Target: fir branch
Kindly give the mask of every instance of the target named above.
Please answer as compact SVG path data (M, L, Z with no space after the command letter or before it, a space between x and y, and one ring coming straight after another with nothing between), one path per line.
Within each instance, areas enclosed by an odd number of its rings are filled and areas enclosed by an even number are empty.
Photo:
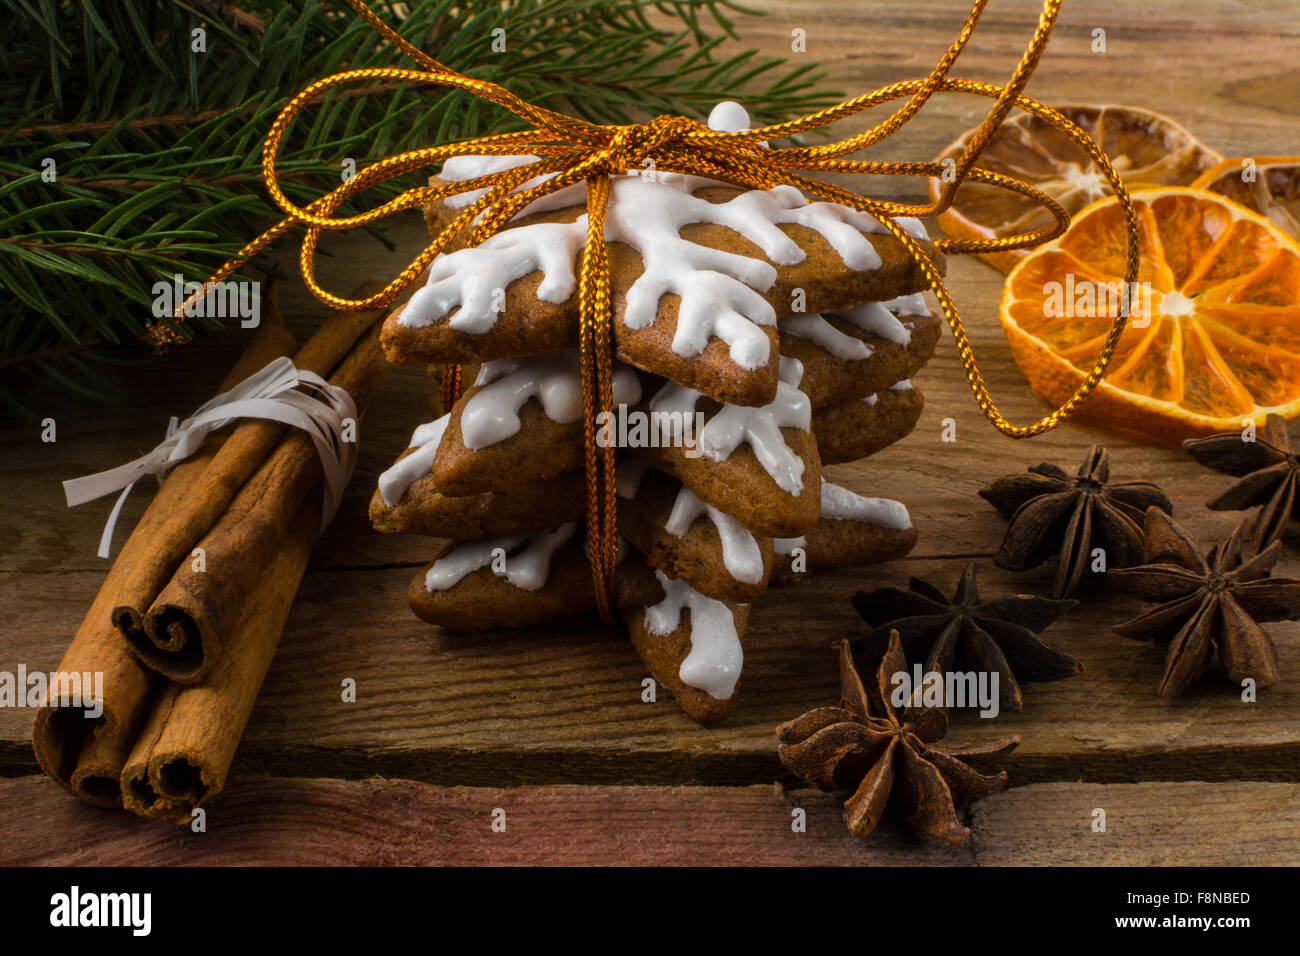
M265 33L265 23L261 18L240 9L230 0L188 0L189 5L200 11L211 11L217 14L233 27L243 29L259 35Z
M140 358L154 283L179 274L198 281L279 215L266 196L259 167L262 142L273 118L290 96L314 79L343 69L408 64L337 0L287 4L274 0L0 0L8 31L0 56L0 281L5 291L0 319L0 405L18 411L29 388L46 381L87 400L124 401L128 396L92 367ZM371 0L374 10L406 38L455 70L500 83L525 98L598 122L632 122L663 111L703 116L719 99L737 99L762 123L833 103L839 95L819 89L816 69L727 47L738 19L756 14L731 0L505 0L488 4L441 0L417 3ZM305 204L339 183L343 160L351 158L358 167L397 150L520 127L517 117L459 92L390 82L332 91L294 124L277 161L283 188L293 201ZM423 173L376 188L340 214L372 206L425 179ZM508 53L492 53L493 30L505 30ZM268 259L251 264L248 275L279 273ZM192 30L206 30L206 53L192 51ZM221 321L207 318L197 324L218 330ZM378 226L367 232L387 243Z
M82 343L65 345L16 356L7 356L0 358L0 368L23 363L44 361L62 358L69 355L88 351L97 347L102 343L99 339L91 339Z
M115 119L78 122L56 123L13 128L12 134L15 139L23 139L45 134L54 137L74 137L103 134L112 131L120 125L120 121ZM126 122L126 128L134 130L143 130L158 127L170 127L200 124L231 112L227 107L191 113L175 113L140 117Z

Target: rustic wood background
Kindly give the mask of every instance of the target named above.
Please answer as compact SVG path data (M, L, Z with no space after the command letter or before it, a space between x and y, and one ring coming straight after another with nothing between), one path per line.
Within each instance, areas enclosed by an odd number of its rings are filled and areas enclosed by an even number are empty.
M982 420L947 340L917 381L927 396L926 412L912 437L865 463L831 470L834 478L861 492L902 498L920 529L920 544L906 561L836 574L768 594L751 617L739 705L725 725L700 729L667 698L641 703L642 664L622 638L597 624L567 622L526 632L455 636L428 627L409 614L402 594L430 544L371 532L364 512L376 475L394 458L423 414L426 377L420 369L397 369L365 424L360 467L341 515L319 545L239 753L229 789L209 805L209 833L200 836L81 805L39 775L30 748L30 710L0 709L0 863L456 863L1183 863L1300 863L1300 624L1274 625L1284 681L1245 704L1229 684L1210 682L1176 702L1153 696L1162 654L1107 633L1137 606L1098 587L1046 635L1086 665L1073 680L1026 687L1024 712L988 721L959 717L951 738L1023 737L1007 764L1012 788L972 809L973 843L955 851L919 845L891 826L860 842L843 832L836 798L796 787L775 758L774 726L837 695L834 642L859 629L847 598L857 590L924 576L950 585L968 561L979 560L986 594L1047 591L1050 572L1011 576L990 563L1005 523L975 492L997 476L1045 459L1073 468L1095 441L1112 448L1114 476L1158 480L1174 500L1178 518L1207 545L1230 529L1236 517L1202 507L1229 480L1196 467L1179 451L1072 424L1026 444L1003 438ZM1294 2L1075 2L1069 3L1029 92L1048 102L1130 103L1166 112L1225 155L1293 153L1300 138L1300 5ZM0 473L3 477L0 670L55 668L106 568L94 553L109 502L65 509L59 480L115 465L157 443L170 413L184 413L209 394L247 334L235 330L177 354L173 364L135 377L143 408L103 411L38 399L58 425L58 443L43 444L35 425L11 422L0 429ZM966 14L962 0L919 0L890 4L852 0L753 0L769 17L742 21L742 43L784 53L797 26L836 90L859 91L928 71ZM1008 356L995 316L1002 275L979 261L952 261L949 277L994 396L1011 419L1024 422L1043 413ZM994 82L1007 76L1037 17L1037 0L993 0L956 74ZM363 236L335 237L325 274L336 291L395 273L421 243L424 228L415 214L394 226L395 255ZM936 101L872 158L928 158L978 120L985 101L950 97ZM281 299L294 325L309 329L323 311L300 285L286 285ZM808 833L791 833L793 807L808 810ZM340 682L357 680L358 702L341 703ZM940 441L941 420L957 421L957 444ZM489 830L494 808L507 810L507 833ZM1097 27L1107 30L1107 53L1089 49ZM133 521L147 496L141 488L123 519ZM1096 808L1106 810L1106 833L1091 830ZM1300 573L1294 549L1281 571Z

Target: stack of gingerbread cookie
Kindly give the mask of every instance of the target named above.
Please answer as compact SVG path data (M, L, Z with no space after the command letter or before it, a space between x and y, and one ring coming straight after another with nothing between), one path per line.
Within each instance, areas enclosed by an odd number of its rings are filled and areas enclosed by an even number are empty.
M614 589L618 613L653 676L700 722L718 721L733 708L749 609L770 587L818 570L902 556L916 541L907 510L898 502L861 496L822 479L822 466L863 459L911 432L923 401L908 380L932 354L940 328L919 295L926 281L905 247L872 217L837 204L810 201L790 187L751 191L714 180L650 170L614 178L605 226L613 293L613 412L598 420L600 439L618 447L619 553ZM392 363L463 363L470 386L446 414L415 429L410 446L382 476L370 510L376 529L446 538L409 586L412 610L432 624L459 630L524 627L595 609L582 521L586 511L583 403L578 349L577 267L587 232L584 185L546 195L477 247L457 246L434 261L424 285L385 321L383 343ZM462 181L523 164L533 157L482 156L448 160L441 180ZM433 234L481 195L469 191L425 210ZM714 129L747 129L745 111L728 102L709 117ZM918 221L899 220L935 261L942 262Z

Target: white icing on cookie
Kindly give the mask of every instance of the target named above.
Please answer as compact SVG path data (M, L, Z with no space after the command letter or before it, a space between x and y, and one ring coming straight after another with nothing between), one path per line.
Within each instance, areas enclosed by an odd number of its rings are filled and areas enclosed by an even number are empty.
M810 430L811 406L806 395L796 387L803 376L802 364L794 359L782 356L776 397L770 404L759 407L725 405L708 420L697 439L697 446L703 455L714 461L725 461L741 443L748 443L762 467L782 490L797 497L803 490L804 461L785 443L780 428L788 427L806 431ZM650 402L651 412L673 412L692 415L702 393L669 381Z
M491 361L483 364L474 384L479 390L469 397L460 413L460 426L463 443L469 450L478 450L507 439L518 433L522 426L520 412L524 404L531 399L538 401L547 417L562 425L579 420L583 412L581 373L579 352L571 349L526 358ZM615 363L612 375L613 405L635 405L642 399L640 382L633 368Z
M777 275L770 263L682 240L678 230L687 223L708 222L728 226L754 240L763 250L788 258L792 247L802 258L802 251L772 224L752 221L746 211L729 203L714 204L690 195L690 190L716 183L701 178L662 173L659 181L630 177L614 179L606 218L605 241L626 243L640 253L645 270L628 291L623 321L630 329L642 328L656 321L659 298L669 292L681 298L672 350L686 359L698 354L714 336L729 344L732 361L748 371L767 363L771 344L759 326L775 325L775 312L756 290L769 289ZM572 223L536 223L500 232L474 249L462 249L436 258L427 284L413 295L398 321L408 327L430 326L457 306L461 307L449 320L450 327L472 334L484 334L496 324L492 306L498 290L534 271L544 272L537 298L550 303L566 302L578 288L574 264L586 238L587 222L585 214Z
M549 572L551 556L575 533L576 523L568 523L551 533L511 538L498 537L464 543L434 563L426 574L425 587L428 592L448 590L472 572L493 565L494 559L504 552L503 570L492 572L498 577L523 590L534 591L545 585Z
M742 132L750 129L750 117L742 105L733 101L721 101L712 110L707 120L707 124L710 129L721 132Z
M714 524L720 539L724 566L733 579L742 583L757 584L762 581L763 563L760 548L754 536L731 516L701 501L690 489L683 487L678 493L664 528L675 537L683 538L698 518L705 517Z
M680 624L683 610L689 610L691 650L679 666L679 677L685 684L702 690L717 700L728 700L734 692L743 664L743 653L733 614L726 604L700 594L682 581L668 578L656 569L655 574L666 595L660 603L647 607L645 613L645 627L650 634L660 636L671 634Z
M929 315L920 293L883 302L868 303L830 315L847 320L864 331L904 347L910 343L912 324L902 322L898 316ZM854 336L844 333L819 313L786 316L779 321L780 331L808 340L833 356L843 360L862 360L870 357L874 351L871 345Z
M840 313L840 315L872 336L878 336L888 342L906 347L911 340L911 330L879 302L869 302Z
M925 302L923 293L918 292L902 296L880 303L896 316L927 316L931 315Z
M458 182L523 166L537 161L541 157L526 155L473 155L452 157L445 161L440 178L446 182ZM585 183L578 183L545 195L523 208L514 218L585 204ZM486 188L449 196L442 201L450 209L463 211L488 192ZM514 189L513 193L527 191L554 177L556 173L546 173L529 179Z
M445 415L435 421L422 424L415 429L409 447L419 449L398 461L379 476L378 485L382 498L388 507L396 507L412 483L430 473L438 448L451 416Z
M833 356L843 360L862 360L870 357L874 350L868 343L841 331L829 322L823 315L814 313L789 316L780 320L781 331L809 341Z
M875 335L897 345L906 347L910 343L911 331L882 303L875 302L863 304L838 314L867 333Z
M906 530L912 527L906 507L899 502L881 498L868 498L823 480L821 488L821 518L829 520L851 520L897 530Z
M639 253L645 269L627 291L622 321L630 329L643 329L655 323L661 296L672 293L680 298L672 347L673 352L687 359L699 354L715 336L727 343L731 360L746 371L758 368L767 363L772 343L761 327L776 325L775 309L758 293L769 288L778 276L775 268L765 261L701 245L682 238L679 231L688 224L709 223L727 227L751 240L777 262L803 251L771 222L755 217L744 205L745 193L726 203L713 203L693 196L673 182L663 183L636 178L616 179L606 219L605 239L628 245ZM711 185L708 180L675 176L688 188Z
M806 545L806 537L801 536L793 538L773 538L774 553L779 556L791 556L796 548L804 548Z
M477 246L438 256L430 267L427 283L416 291L401 312L399 323L410 328L431 325L454 308L460 307L448 320L451 328L470 334L482 334L491 330L496 322L495 298L512 282L540 269L544 275L536 294L540 301L556 304L565 303L578 288L573 264L586 239L586 214L573 223L536 223L526 227L499 232Z

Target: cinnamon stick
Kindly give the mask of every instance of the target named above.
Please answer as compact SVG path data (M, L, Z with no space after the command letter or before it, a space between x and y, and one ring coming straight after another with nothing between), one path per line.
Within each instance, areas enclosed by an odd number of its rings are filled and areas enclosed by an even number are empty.
M132 647L148 666L180 684L200 683L216 664L241 612L276 553L300 505L322 479L322 465L310 436L296 430L288 434L241 488L214 526L198 542L205 559L201 570L191 562L182 563L144 616L149 642L132 641ZM388 367L379 344L380 322L375 322L328 380L351 394L360 413Z
M71 789L87 803L104 806L116 806L123 802L120 787L121 770L133 745L132 740L114 736L96 736L93 730L88 728L71 777ZM156 680L142 701L141 710L146 713L150 710L149 702L155 698L160 682Z
M103 711L99 718L89 718L83 709L48 704L37 711L33 734L33 748L42 770L72 792L93 803L116 806L121 800L115 786L123 757L129 751L147 711L148 695L155 678L126 648L109 616L139 565L147 563L173 513L184 506L204 472L228 437L223 431L210 435L194 456L172 468L124 545L102 584L58 668L61 673L103 673ZM273 309L218 390L228 390L275 358L293 351L293 337L282 325Z
M145 727L121 774L125 808L141 815L189 823L193 809L223 789L235 752L277 647L294 597L307 565L319 526L319 499L313 494L298 509L270 564L260 574L256 585L245 601L224 650L201 685L171 685L154 706Z
M112 619L132 650L151 667L156 649L144 626L144 615L169 580L188 559L197 543L217 522L241 487L274 449L289 426L266 420L249 420L238 424L191 488L185 500L171 511L166 521L152 533L153 547L133 559L112 612ZM373 312L339 312L332 315L293 356L295 366L326 377L383 313Z
M148 776L148 759L153 747L161 736L168 717L182 688L165 680L159 681L160 690L148 712L139 736L119 767L119 786L123 808L133 813L150 818L179 819L180 807L173 801L161 798Z

